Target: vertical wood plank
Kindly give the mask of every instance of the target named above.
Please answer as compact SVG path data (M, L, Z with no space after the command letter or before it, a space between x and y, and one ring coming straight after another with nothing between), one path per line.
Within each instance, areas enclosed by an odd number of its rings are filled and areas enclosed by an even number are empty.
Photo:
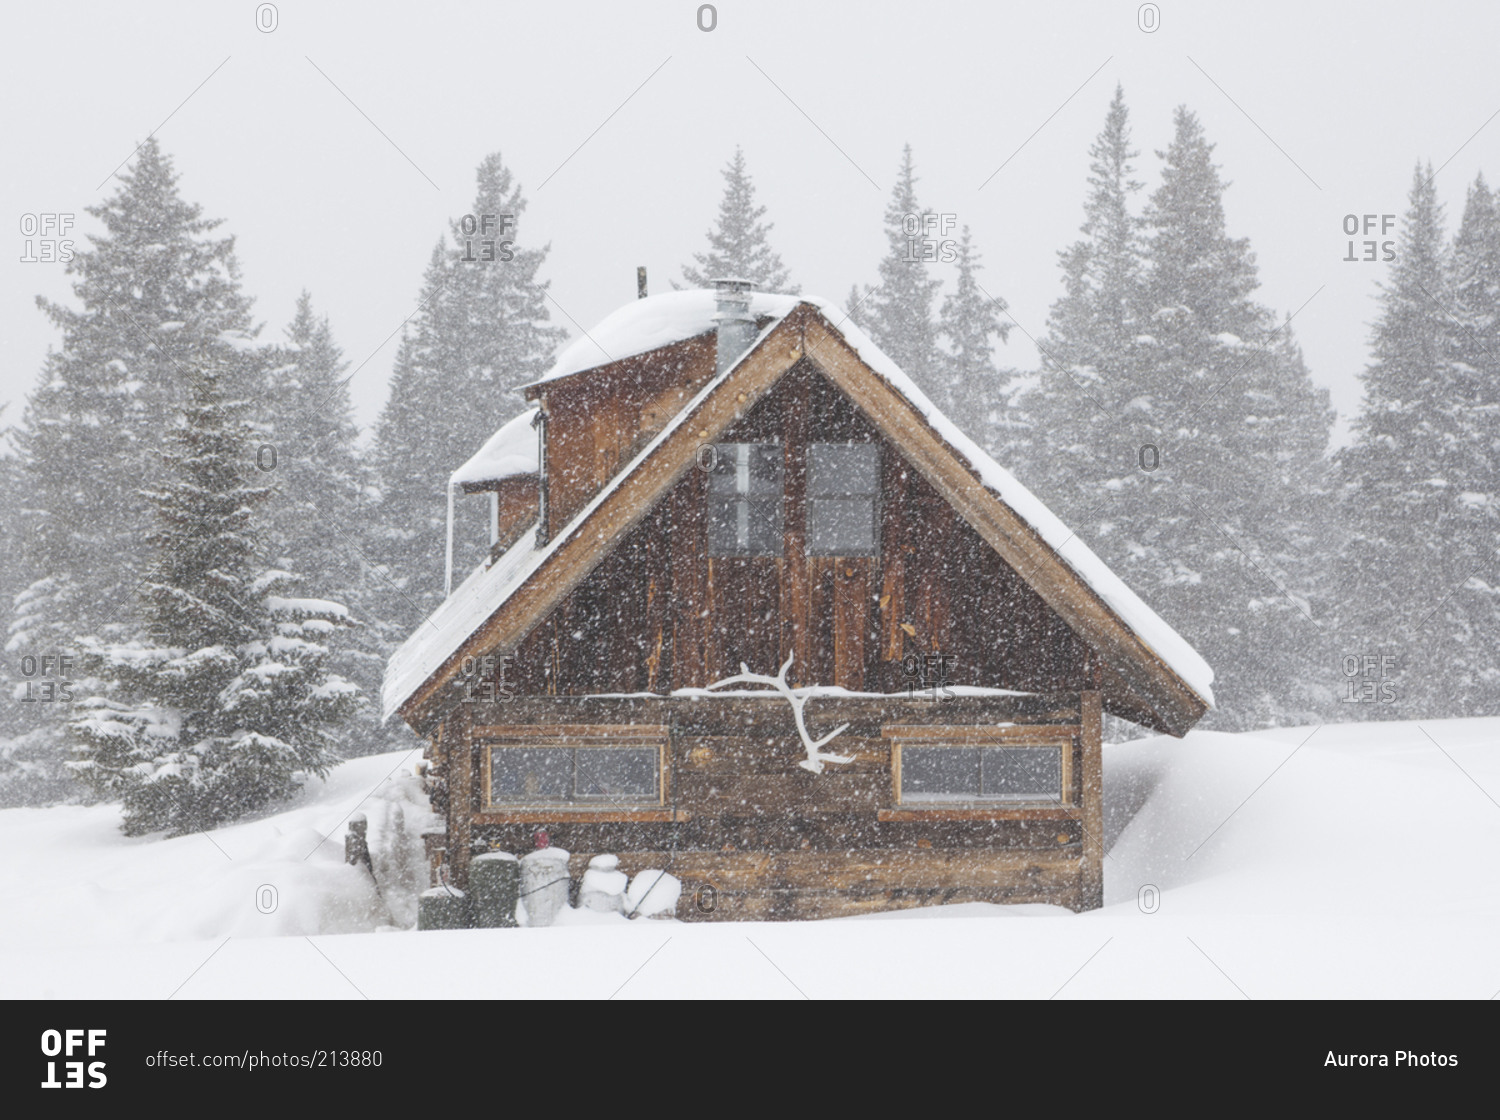
M1102 763L1102 697L1097 688L1089 688L1081 694L1083 857L1080 875L1080 909L1097 909L1103 906L1103 786Z
M888 662L899 662L902 657L905 634L899 627L905 616L905 550L908 546L906 498L910 468L893 449L886 448L883 455L882 478L881 571L881 592L880 609L882 640L881 658Z
M472 833L471 828L472 816L476 809L476 784L474 780L474 755L469 724L466 714L444 724L443 733L445 738L452 735L454 742L445 744L448 760L448 855L450 882L459 889L467 890Z
M671 522L673 643L671 688L703 687L708 684L705 642L707 586L704 492L704 472L694 469L687 474L672 492L672 518Z
M870 610L870 562L868 558L834 559L834 601L832 605L834 617L834 684L857 691L864 689L865 634Z
M804 366L788 371L782 382L786 395L782 410L785 447L784 472L785 493L784 520L784 641L790 648L784 649L782 659L794 654L793 678L814 684L811 623L811 576L806 555L806 468L808 433L809 375Z

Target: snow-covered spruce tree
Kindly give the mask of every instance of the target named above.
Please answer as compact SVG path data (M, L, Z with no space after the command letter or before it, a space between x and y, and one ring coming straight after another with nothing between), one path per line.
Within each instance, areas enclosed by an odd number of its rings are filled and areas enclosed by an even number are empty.
M1089 150L1090 169L1081 238L1059 253L1065 294L1051 307L1035 386L1023 395L1023 407L1035 424L1036 436L1017 468L1036 490L1063 510L1097 500L1098 479L1119 473L1097 460L1097 450L1108 447L1118 422L1115 412L1103 406L1106 398L1122 398L1134 363L1144 296L1144 241L1141 220L1132 211L1132 198L1143 186L1134 178L1136 151L1131 145L1128 111L1118 84L1102 129Z
M283 344L267 350L268 387L261 411L266 417L255 455L263 480L274 490L262 509L267 554L273 566L303 573L305 593L345 604L359 624L334 651L329 668L356 683L365 695L378 694L390 646L404 638L375 614L383 583L372 569L366 537L375 492L373 474L356 447L359 434L344 377L347 368L326 317L315 314L309 293L302 292ZM376 753L410 744L404 725L382 726L373 706L362 706L350 723L341 753Z
M884 218L888 249L879 266L879 284L859 303L859 320L879 347L935 401L943 395L944 356L938 344L933 304L942 281L930 279L921 241L927 237L927 232L912 233L913 224L925 232L928 213L917 200L911 146L904 147L902 164Z
M64 799L77 790L61 767L49 734L50 728L37 718L36 709L64 704L59 686L62 677L54 661L50 692L39 685L46 685L49 678L40 678L37 661L20 664L22 655L13 653L2 658L7 691L0 709L0 806L49 803ZM19 528L24 479L19 459L9 451L7 433L0 436L0 622L8 628L13 617L21 580ZM0 419L4 419L5 406L0 406Z
M1328 563L1326 450L1333 417L1326 391L1313 386L1289 325L1250 297L1259 282L1248 240L1228 237L1221 198L1225 189L1196 116L1179 107L1159 186L1147 206L1146 332L1126 395L1113 397L1129 439L1109 456L1127 467L1122 497L1136 499L1127 530L1111 534L1126 580L1156 598L1217 671L1218 726L1238 728L1311 719L1330 700L1321 687L1332 679L1326 616L1331 603L1313 601ZM1160 470L1142 470L1154 457L1147 444L1160 449Z
M861 316L862 302L867 297L867 292L861 292L859 286L856 284L851 286L844 308L849 321L860 329L865 330L864 322Z
M1481 173L1469 188L1459 229L1455 235L1445 270L1452 301L1448 318L1451 327L1451 355L1458 380L1455 389L1482 411L1476 417L1493 436L1480 442L1492 448L1500 419L1495 410L1500 404L1500 198L1489 189Z
M286 342L272 351L268 388L263 410L268 418L260 455L264 481L275 487L263 510L267 548L275 563L299 568L314 584L344 597L350 584L349 547L328 526L331 520L347 531L360 523L360 505L369 498L372 482L357 452L358 430L344 377L346 366L326 318L315 315L309 293L301 293L292 323L285 330Z
M1006 342L1010 325L1004 313L1008 306L1000 296L991 297L979 286L980 257L973 245L969 228L963 226L956 255L957 280L954 290L944 298L936 331L945 344L940 398L934 402L948 415L955 418L985 418L1002 401L1001 377L994 362L992 336ZM975 437L987 434L976 430Z
M88 640L82 653L93 673L116 686L84 701L70 726L76 737L75 773L102 795L121 800L128 835L167 829L174 835L218 826L290 796L309 775L323 776L333 763L340 729L359 700L357 687L327 671L330 636L349 619L339 603L287 596L297 576L256 562L260 545L254 511L271 492L258 478L250 429L240 416L244 404L225 398L226 370L209 362L190 377L191 399L162 452L163 481L145 494L156 510L155 530L149 539L155 555L142 589L148 626L146 639L112 644Z
M148 450L159 446L184 398L185 371L204 361L227 361L251 393L257 365L241 352L253 334L248 299L240 290L232 239L210 236L217 224L180 197L171 161L150 138L140 148L113 195L87 212L104 226L68 264L78 307L37 301L61 334L60 346L48 353L14 437L21 457L20 493L25 496L16 515L18 594L7 641L7 665L24 658L77 653L80 635L120 641L134 626L128 607L147 561L146 531L151 511L139 491L160 469ZM27 705L33 776L53 790L71 787L64 774L68 704ZM5 683L7 693L24 685L12 673Z
M1216 670L1217 726L1239 728L1308 717L1331 699L1326 626L1312 598L1319 566L1326 564L1327 509L1323 457L1332 416L1325 393L1313 386L1286 324L1250 298L1258 283L1248 241L1227 236L1220 178L1198 121L1180 108L1159 184L1139 224L1126 208L1134 185L1124 104L1118 91L1094 148L1083 239L1062 255L1066 289L1052 313L1039 387L1026 401L1039 435L1041 468L1026 475L1135 590L1194 644Z
M387 402L377 422L372 456L380 497L373 514L369 553L380 564L373 612L404 638L443 600L447 477L526 404L516 387L543 374L566 332L549 324L544 282L537 277L549 248L523 249L515 236L526 201L498 155L491 155L479 166L473 232L466 232L463 217L450 223L450 238L440 242L431 253L417 312L398 352ZM477 499L465 504L460 494L455 536L455 579L462 579L488 552L487 508ZM486 214L495 219L489 237L482 234Z
M1440 206L1430 170L1419 165L1372 340L1372 360L1363 373L1364 397L1351 444L1337 456L1343 502L1352 529L1344 569L1342 637L1350 655L1391 658L1368 671L1362 659L1348 678L1351 699L1368 699L1367 678L1377 678L1376 701L1354 708L1361 716L1407 718L1496 714L1500 709L1500 660L1495 651L1500 630L1497 516L1500 482L1497 472L1496 364L1490 347L1496 306L1486 276L1495 252L1491 198L1481 184L1471 190L1459 236L1445 260Z
M762 221L767 207L756 205L755 193L742 150L737 146L733 160L724 168L725 190L720 202L716 227L708 232L708 252L694 254L695 265L684 266L682 272L686 284L693 288L707 288L715 278L740 278L752 281L756 290L799 295L801 289L791 283L788 271L770 245L769 236L773 224Z

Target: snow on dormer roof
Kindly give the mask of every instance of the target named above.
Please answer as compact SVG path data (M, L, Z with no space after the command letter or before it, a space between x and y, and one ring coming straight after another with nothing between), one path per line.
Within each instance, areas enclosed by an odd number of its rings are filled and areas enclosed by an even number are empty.
M530 385L539 385L656 349L715 330L718 294L711 290L696 289L671 292L636 300L619 308L586 333L562 348L550 370ZM768 317L781 319L801 301L800 297L764 292L751 292L750 314L757 319Z
M449 485L476 486L518 476L533 475L538 472L538 438L532 425L539 408L532 407L508 421L465 463L450 475Z

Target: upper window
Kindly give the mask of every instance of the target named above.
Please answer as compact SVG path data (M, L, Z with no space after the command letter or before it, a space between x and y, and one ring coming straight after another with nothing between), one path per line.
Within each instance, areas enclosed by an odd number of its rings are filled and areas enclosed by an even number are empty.
M811 556L868 556L877 553L878 501L880 470L879 452L876 444L813 444L809 449L807 551Z
M783 453L780 444L739 444L715 445L708 487L708 552L714 556L781 556L783 552Z

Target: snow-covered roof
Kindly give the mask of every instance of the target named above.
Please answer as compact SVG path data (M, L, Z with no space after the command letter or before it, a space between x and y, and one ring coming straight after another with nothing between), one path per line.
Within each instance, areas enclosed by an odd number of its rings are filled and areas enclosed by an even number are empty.
M433 675L487 617L491 617L553 553L563 546L636 468L656 451L715 389L730 377L786 315L801 302L815 307L865 364L912 404L950 448L964 459L986 489L1000 499L1040 537L1114 613L1122 623L1208 705L1213 705L1213 670L1184 638L1159 617L1025 486L983 450L932 403L903 371L832 302L818 298L755 293L751 313L774 316L735 365L713 377L544 548L537 548L529 532L490 567L479 567L395 653L388 663L383 692L383 714L388 718ZM593 362L598 365L646 351L634 348L650 340L652 350L712 329L716 298L712 291L683 291L640 300L611 315L592 333L600 344L614 343L618 351ZM565 349L544 381L590 368L584 353L599 355L599 349L580 350L581 339Z
M636 300L617 309L593 328L561 349L551 368L533 384L541 384L640 354L705 333L716 328L717 293L710 290L682 290ZM758 319L769 316L779 320L787 315L802 300L798 297L772 293L752 292L749 312Z
M450 485L473 484L498 481L517 476L538 473L538 438L532 426L538 411L537 407L532 407L508 421L486 441L480 450L450 476Z

